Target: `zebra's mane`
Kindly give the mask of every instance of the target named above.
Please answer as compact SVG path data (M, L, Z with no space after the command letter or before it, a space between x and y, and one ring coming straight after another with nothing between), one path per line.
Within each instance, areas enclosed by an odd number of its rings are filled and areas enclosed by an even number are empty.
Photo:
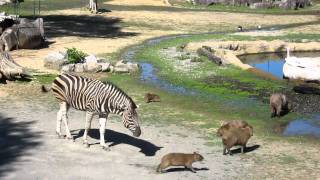
M130 96L126 94L123 90L113 83L109 81L102 81L102 83L106 85L110 85L114 87L116 90L120 91L120 93L124 94L125 97L128 98L131 103L132 107L132 108L136 109L137 107L137 106Z

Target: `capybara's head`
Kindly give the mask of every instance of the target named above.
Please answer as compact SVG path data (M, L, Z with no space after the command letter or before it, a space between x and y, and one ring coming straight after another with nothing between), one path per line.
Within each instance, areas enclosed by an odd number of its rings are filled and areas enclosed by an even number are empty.
M201 161L205 158L203 156L196 152L193 153L194 156L194 160L197 161Z
M229 124L225 124L227 123L223 124L217 131L217 134L215 134L219 137L223 136L224 133L229 130Z

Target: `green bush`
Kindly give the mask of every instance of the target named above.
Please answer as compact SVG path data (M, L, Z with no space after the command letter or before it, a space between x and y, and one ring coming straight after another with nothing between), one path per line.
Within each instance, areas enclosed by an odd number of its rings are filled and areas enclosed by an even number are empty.
M87 55L87 54L81 51L76 49L77 48L67 48L67 52L68 62L71 63L79 63L83 62L85 58Z

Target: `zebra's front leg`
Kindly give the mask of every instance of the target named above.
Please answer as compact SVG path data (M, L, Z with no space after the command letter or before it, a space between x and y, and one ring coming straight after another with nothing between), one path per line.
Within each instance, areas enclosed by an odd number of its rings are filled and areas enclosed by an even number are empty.
M60 108L59 111L57 113L57 120L56 129L56 133L58 136L58 138L62 138L63 137L61 131L62 116L62 111Z
M99 117L100 131L99 129L100 133L100 144L102 148L108 151L110 151L110 147L105 143L105 137L104 139L105 133L106 123L107 119L107 115L103 115L105 116L101 116Z
M88 112L87 110L86 115L85 129L83 137L83 143L86 147L90 147L89 146L87 138L88 132L91 126L91 124L93 117L94 114L92 112Z
M65 126L66 134L66 138L72 140L73 140L73 138L70 132L70 130L68 126L68 118L67 114L69 107L69 106L66 102L62 102L61 104L60 102L61 119L63 120ZM59 127L59 131L60 131L61 124L61 120L59 121L58 117L57 120L57 130ZM58 111L58 115L59 117L59 113ZM59 136L59 132L58 133Z

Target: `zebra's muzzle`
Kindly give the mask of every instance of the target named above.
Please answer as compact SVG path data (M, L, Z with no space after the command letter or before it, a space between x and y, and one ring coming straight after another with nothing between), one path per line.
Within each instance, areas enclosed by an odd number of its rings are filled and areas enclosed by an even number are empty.
M138 137L141 135L141 131L140 127L137 127L135 131L133 132L133 136Z

